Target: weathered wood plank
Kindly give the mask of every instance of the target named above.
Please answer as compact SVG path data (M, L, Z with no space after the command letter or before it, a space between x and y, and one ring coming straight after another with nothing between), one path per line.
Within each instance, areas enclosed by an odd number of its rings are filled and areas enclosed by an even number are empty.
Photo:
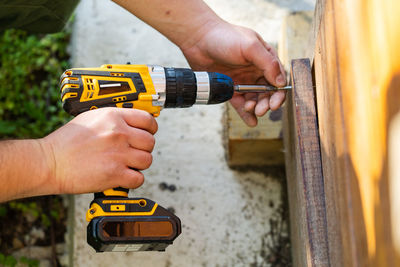
M329 0L317 2L317 6L321 6L325 3L324 10L318 30L314 61L321 146L327 210L327 220L330 263L334 266L400 266L400 245L399 218L393 215L400 209L400 203L394 200L394 195L399 194L399 190L389 186L396 178L389 173L399 173L398 159L389 161L390 151L394 150L388 145L388 141L400 138L397 134L389 135L390 129L394 125L395 117L399 116L400 99L399 95L400 87L400 2L389 0Z
M284 133L284 138L286 170L288 189L292 242L293 266L329 266L325 205L325 198L320 149L317 118L313 85L312 80L310 63L308 59L298 59L292 61L291 78L293 89L288 93L285 112Z
M244 167L272 165L281 165L284 163L282 134L282 109L275 111L270 111L264 116L259 118L259 121L257 126L253 128L248 127L242 120L234 109L230 104L226 104L226 118L224 127L226 144L226 155L227 161L230 167Z
M306 52L305 56L309 58L310 58L311 62L314 62L314 53L318 36L319 30L321 26L321 23L324 19L325 13L325 9L327 0L317 0L316 4L315 5L314 15L313 26L312 24L313 31L311 37L309 41L309 47Z
M291 61L294 59L303 58L310 52L312 55L314 52L314 40L313 23L314 11L297 11L289 14L285 17L282 26L282 32L278 46L278 54L281 61L284 66L286 71L290 74ZM313 43L310 45L309 43Z

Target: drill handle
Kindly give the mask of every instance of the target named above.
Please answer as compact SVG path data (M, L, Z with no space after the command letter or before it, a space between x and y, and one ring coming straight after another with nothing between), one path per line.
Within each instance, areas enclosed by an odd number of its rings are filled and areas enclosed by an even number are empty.
M94 198L102 198L111 196L113 197L117 196L122 197L128 197L128 195L129 189L121 187L115 187L117 188L109 189L108 189L102 192L99 192L94 194Z
M115 187L117 188L109 189L108 189L102 192L95 193L94 196L95 200L96 198L113 197L128 197L129 189L121 187ZM129 167L131 168L130 169L138 171L137 170L137 169Z

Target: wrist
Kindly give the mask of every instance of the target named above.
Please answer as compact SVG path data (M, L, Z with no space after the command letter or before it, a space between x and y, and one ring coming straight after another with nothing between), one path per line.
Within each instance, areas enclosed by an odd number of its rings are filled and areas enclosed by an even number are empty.
M223 23L227 23L219 17L212 11L197 17L194 21L192 21L190 26L185 26L185 33L181 34L174 40L170 39L183 51L184 51L197 45L199 45L200 42L207 34L209 32Z
M42 188L45 194L59 194L63 193L59 184L58 186L58 180L56 174L56 163L54 151L53 146L48 137L46 137L39 139L35 139L35 140L40 148L40 152L42 161L42 172L41 170L43 182Z
M12 140L0 142L0 164L2 167L0 170L0 202L20 198L58 193L54 184L52 174L51 160L47 155L47 145L40 139L29 139L27 140Z

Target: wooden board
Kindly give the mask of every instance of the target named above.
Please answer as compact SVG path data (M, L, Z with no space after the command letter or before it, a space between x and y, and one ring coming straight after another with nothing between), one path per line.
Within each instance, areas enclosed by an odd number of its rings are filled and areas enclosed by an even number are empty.
M290 74L291 60L301 58L303 58L310 53L314 54L314 49L309 49L314 47L315 40L313 30L313 25L314 11L296 11L289 14L283 19L282 30L281 36L278 45L278 53L279 57L287 72L289 76Z
M226 144L226 153L227 161L230 167L244 167L272 165L281 165L284 163L282 134L282 109L272 112L268 110L267 114L260 118L257 126L253 128L248 127L242 120L231 105L227 103L226 108L226 118L224 127Z
M399 181L399 159L395 156L396 147L387 145L392 141L400 139L399 132L395 130L400 112L400 1L386 0L327 0L318 2L320 24L316 29L316 40L314 61L323 172L325 181L328 235L330 265L335 266L400 266L400 213L400 201L396 196L400 194Z
M310 63L308 59L298 59L292 61L291 70L292 92L288 92L284 118L284 139L286 170L289 201L293 266L329 266L325 201L324 195L324 188L319 141L318 126Z

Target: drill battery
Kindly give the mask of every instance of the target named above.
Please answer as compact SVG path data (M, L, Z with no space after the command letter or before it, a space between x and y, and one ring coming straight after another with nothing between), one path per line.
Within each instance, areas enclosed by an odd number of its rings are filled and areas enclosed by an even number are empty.
M181 223L179 218L169 211L151 200L143 198L138 198L114 197L106 196L103 198L96 198L90 203L90 208L87 212L86 218L89 222L87 229L87 242L98 252L112 251L117 252L140 251L165 251L166 247L170 245L181 232Z

